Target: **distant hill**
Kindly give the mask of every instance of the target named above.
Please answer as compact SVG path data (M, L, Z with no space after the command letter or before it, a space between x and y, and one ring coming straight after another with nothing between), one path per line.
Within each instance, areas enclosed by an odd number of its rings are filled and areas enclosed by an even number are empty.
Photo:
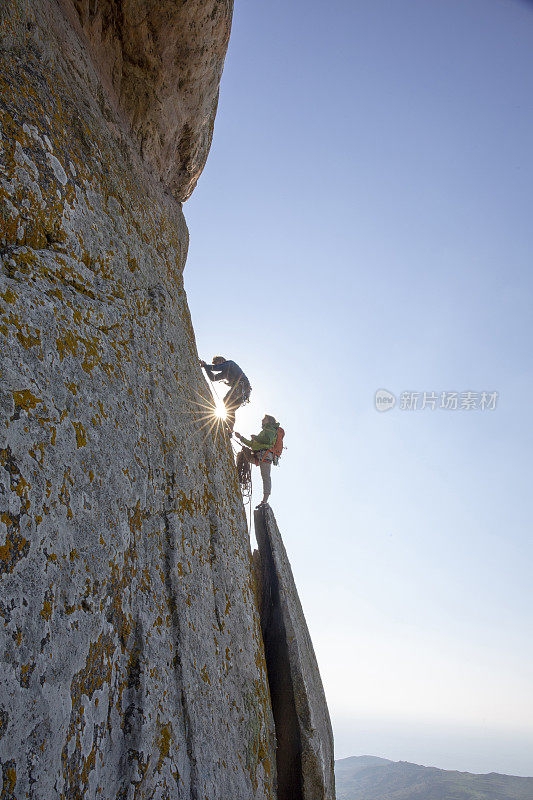
M361 756L342 759L335 762L335 772L337 791L337 800L533 800L533 778L514 777L495 773L480 775L464 772L450 771L403 762L396 762L371 756Z

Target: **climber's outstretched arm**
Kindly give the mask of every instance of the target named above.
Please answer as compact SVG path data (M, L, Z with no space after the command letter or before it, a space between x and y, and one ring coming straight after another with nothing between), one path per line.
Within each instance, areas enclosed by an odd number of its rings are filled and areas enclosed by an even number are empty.
M224 379L224 373L222 365L218 365L208 364L202 361L202 366L205 370L208 376L211 381L219 381Z

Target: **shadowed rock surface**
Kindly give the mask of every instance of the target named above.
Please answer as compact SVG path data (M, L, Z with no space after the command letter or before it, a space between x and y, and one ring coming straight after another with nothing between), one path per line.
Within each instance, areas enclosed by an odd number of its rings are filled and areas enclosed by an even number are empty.
M259 552L254 555L260 598L261 625L265 647L268 674L277 740L278 800L335 800L333 735L322 683L312 643L294 581L289 561L271 507L255 511L254 520Z
M233 5L233 0L72 0L79 23L88 41L91 54L109 96L124 114L139 145L144 160L161 178L177 199L184 200L190 195L204 166L211 143L221 75L230 33ZM71 0L62 0L66 10L73 18Z

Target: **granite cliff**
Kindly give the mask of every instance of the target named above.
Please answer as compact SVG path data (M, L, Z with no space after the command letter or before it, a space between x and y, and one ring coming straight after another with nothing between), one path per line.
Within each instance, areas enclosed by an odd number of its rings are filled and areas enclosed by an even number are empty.
M0 544L2 659L0 678L0 798L62 798L236 800L278 798L278 788L288 784L284 739L267 664L274 656L265 649L268 587L272 568L256 586L245 517L231 451L224 438L206 434L200 411L206 397L182 280L189 238L180 203L192 192L209 151L232 10L231 0L4 0L0 10ZM302 660L278 643L289 667L292 691L290 770L298 772L296 800L333 800L332 741L321 685L306 655ZM304 640L307 636L303 615L297 615ZM275 577L279 598L284 579Z

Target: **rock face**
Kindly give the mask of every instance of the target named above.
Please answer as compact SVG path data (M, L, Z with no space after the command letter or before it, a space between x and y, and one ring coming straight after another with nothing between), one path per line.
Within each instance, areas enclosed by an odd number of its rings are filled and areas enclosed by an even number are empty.
M277 740L278 800L335 800L333 734L317 662L285 549L272 511L268 506L255 512L255 530L260 552L255 566L259 573L261 624L267 660L267 667Z
M234 0L73 0L79 23L88 40L91 53L109 97L113 99L129 123L145 160L179 200L186 199L194 188L205 163L211 142L221 74L229 38ZM64 0L68 12L70 0Z
M136 800L273 800L277 797L275 733L245 517L230 446L206 424L207 389L200 367L181 278L189 240L179 201L194 185L208 150L231 9L227 2L4 0L0 10L0 568L1 578L0 762L1 798Z
M181 276L187 249L187 231L179 205L147 170L107 97L83 39L54 2L12 3L2 22L0 178L0 331L1 337L0 546L2 646L0 729L2 797L31 798L274 798L275 790L273 727L259 621L254 599L247 527L228 443L201 426L206 387L199 366Z

